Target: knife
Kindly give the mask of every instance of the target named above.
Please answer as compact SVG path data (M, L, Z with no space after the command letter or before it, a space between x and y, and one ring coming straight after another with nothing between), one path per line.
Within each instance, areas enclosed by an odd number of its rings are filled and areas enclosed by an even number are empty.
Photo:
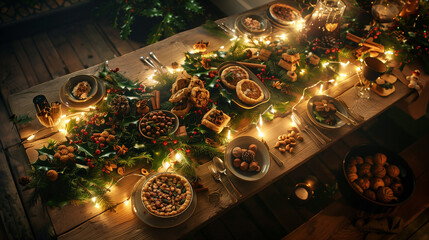
M266 141L263 141L264 144L268 151L270 156L275 162L279 167L282 167L283 166L283 162L276 156L271 152L269 147Z
M358 125L358 123L352 119L342 113L338 111L336 111L335 114L336 116L345 121L352 124L353 125Z
M153 52L150 52L149 55L155 62L156 63L160 66L161 70L165 70L166 68L159 60Z

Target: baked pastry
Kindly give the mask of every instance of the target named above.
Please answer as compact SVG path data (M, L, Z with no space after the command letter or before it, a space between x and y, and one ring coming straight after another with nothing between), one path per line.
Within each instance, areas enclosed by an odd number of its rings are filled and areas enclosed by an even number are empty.
M183 101L180 101L176 106L170 111L178 116L183 116L189 112L192 106L187 100Z
M196 107L200 108L207 105L210 97L210 95L209 91L204 88L196 87L195 87L191 89L190 100L193 104Z
M188 97L189 93L190 92L188 88L184 88L179 90L175 93L173 94L172 95L169 100L172 103L176 103L181 101L185 101Z
M213 109L211 110L205 114L202 120L202 124L209 128L215 132L220 133L230 120L230 117L221 111L222 110Z
M196 76L193 76L190 81L190 82L188 86L189 89L193 89L191 88L196 87L205 88L204 84L205 83Z
M228 88L234 90L236 89L236 86L238 82L244 79L248 79L250 77L249 76L246 70L238 66L231 66L224 69L221 74L221 80L224 85Z
M248 79L244 79L237 83L236 92L239 99L243 102L250 105L254 105L260 102L264 99L264 95L262 90L260 86L254 82Z
M157 216L169 217L174 216L186 210L190 204L192 199L192 189L189 182L183 177L179 175L171 173L162 173L151 178L145 183L142 189L142 200L145 207L153 214Z
M179 90L188 87L189 84L192 77L192 76L187 73L186 71L183 71L179 73L176 79L175 83L173 83L172 88L172 92L173 94L177 92Z
M286 4L277 3L272 5L271 5L269 9L269 12L273 19L282 24L287 24L287 25L301 17L300 16L299 11Z

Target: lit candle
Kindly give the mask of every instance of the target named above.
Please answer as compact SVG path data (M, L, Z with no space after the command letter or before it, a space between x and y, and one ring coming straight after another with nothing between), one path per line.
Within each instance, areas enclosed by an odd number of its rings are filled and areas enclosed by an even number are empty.
M228 143L231 139L231 130L229 129L227 135L227 137Z
M309 196L309 195L308 191L305 188L299 187L295 189L295 194L299 199L303 200L307 200Z
M323 92L323 84L321 84L319 92L319 94L322 94Z

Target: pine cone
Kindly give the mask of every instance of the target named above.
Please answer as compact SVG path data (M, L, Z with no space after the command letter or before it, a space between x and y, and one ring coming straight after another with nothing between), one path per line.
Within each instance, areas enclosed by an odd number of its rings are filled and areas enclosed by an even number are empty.
M326 48L334 48L338 47L337 40L336 41L335 37L331 36L323 36L320 40L320 46Z
M254 160L255 156L255 152L251 150L246 150L248 151L243 152L242 157L242 159L248 163L250 163Z
M24 186L30 183L30 177L26 176L22 176L24 177L20 177L18 181L19 184L23 186Z
M111 104L111 108L115 113L116 115L116 112L118 116L123 116L129 113L130 107L128 99L124 96L118 96L111 101L110 106Z

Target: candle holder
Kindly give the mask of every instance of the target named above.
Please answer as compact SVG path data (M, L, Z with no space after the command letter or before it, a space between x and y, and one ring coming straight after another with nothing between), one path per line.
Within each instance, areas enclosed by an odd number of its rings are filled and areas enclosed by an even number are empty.
M37 118L42 125L46 127L53 127L57 125L60 121L62 112L61 109L61 104L58 102L54 102L50 104L44 95L39 95L33 98L33 100L34 106L35 104L36 114Z
M312 176L308 176L302 183L296 183L294 191L292 196L298 200L304 201L307 201L313 198L314 196L315 191L319 185L318 180L316 177Z

